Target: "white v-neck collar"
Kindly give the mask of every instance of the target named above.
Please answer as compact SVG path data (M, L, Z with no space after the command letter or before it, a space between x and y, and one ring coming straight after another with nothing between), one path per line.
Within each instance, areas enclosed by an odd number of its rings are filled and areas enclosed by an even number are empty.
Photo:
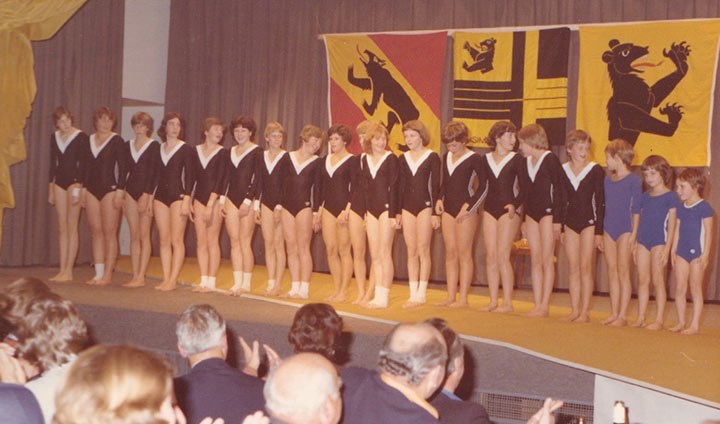
M231 149L231 160L234 166L237 167L242 160L251 152L255 150L259 146L255 145L254 145L249 148L245 150L242 154L238 155L236 153L236 146Z
M532 164L532 156L527 156L527 167L529 176L531 181L534 182L538 171L545 158L550 153L549 149L548 151L544 152L535 165L534 167Z
M198 155L198 157L203 168L203 169L207 168L207 167L209 163L223 148L219 146L212 152L211 152L209 156L205 157L203 152L202 151L202 144L196 146L196 150Z
M106 139L100 146L96 146L95 140L96 138L94 133L90 137L90 143L91 151L94 157L97 158L102 151L117 133L111 132L109 136Z
M373 179L375 178L379 169L388 157L392 153L388 151L386 151L383 157L379 160L377 164L373 164L371 158L370 154L367 157L368 168L370 172Z
M570 166L570 162L566 162L563 166L563 168L568 178L576 191L580 184L585 177L590 171L594 167L595 163L591 161L586 165L578 175L574 174Z
M60 137L60 131L56 131L55 134L55 138L56 144L59 149L61 153L65 153L65 151L67 148L74 140L81 131L79 129L75 129L77 130L70 134L67 140L63 142Z
M174 155L185 143L184 141L179 140L178 142L172 149L169 153L165 153L165 149L161 144L161 158L164 164L165 165L169 164L168 163ZM168 142L163 143L164 144Z
M493 157L492 152L486 153L487 162L496 179L509 161L515 156L516 152L510 152L498 163L495 162Z
M471 157L474 152L468 149L465 154L453 162L452 159L453 153L448 153L446 157L446 163L449 175L452 176L456 168L467 159Z
M328 174L331 178L333 177L334 173L339 167L353 156L352 154L348 154L334 165L332 165L331 160L331 155L327 155L325 162L325 167Z
M136 150L134 140L128 141L132 158L135 163L139 161L143 154L152 143L157 141L153 139L149 139L140 149L141 150Z
M269 157L269 150L268 150L264 152L264 162L269 174L271 174L273 171L275 167L280 160L287 152L283 151L275 157L275 159L271 161Z
M425 162L432 152L433 150L427 149L421 156L417 161L413 160L409 152L405 152L403 155L405 158L407 164L410 169L413 176L417 173L417 171L421 165Z
M318 157L317 155L313 155L304 162L302 163L298 163L296 159L296 155L292 153L289 154L293 166L296 173L298 175L310 164L314 162Z

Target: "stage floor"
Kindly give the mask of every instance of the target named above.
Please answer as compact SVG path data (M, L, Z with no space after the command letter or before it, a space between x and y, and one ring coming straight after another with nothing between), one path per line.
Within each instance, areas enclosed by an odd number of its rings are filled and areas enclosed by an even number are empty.
M428 306L405 310L401 306L408 296L407 283L398 282L391 289L389 309L383 310L369 310L347 303L333 303L334 307L345 316L348 330L368 334L386 334L389 325L399 321L417 321L436 316L444 318L467 339L509 348L564 365L617 379L720 409L720 305L706 305L701 333L691 336L684 336L666 331L650 331L628 327L618 328L603 326L598 322L607 317L608 297L594 297L590 324L564 323L559 319L569 313L567 293L554 293L549 318L536 319L521 316L531 308L529 289L516 290L513 313L504 314L482 312L478 309L488 303L487 288L473 288L469 308L453 309L431 305L445 299L443 285L433 285L428 291ZM127 289L120 286L128 278L129 258L121 258L112 284L104 288L80 284L92 276L90 267L77 267L75 283L52 283L53 290L77 303L179 314L186 306L195 303L212 303L226 318L289 325L296 308L306 302L264 297L259 295L265 288L266 274L264 266L257 266L253 278L253 291L237 299L217 293L204 294L192 292L189 284L182 285L174 292L164 293L151 289L158 280L149 278L149 286L137 289ZM0 284L4 285L22 276L32 276L47 280L57 270L48 268L0 268ZM330 275L315 273L311 285L309 301L320 302L332 292ZM200 280L198 271L193 258L186 261L180 280L188 283ZM224 260L218 278L219 289L229 288L233 279L229 262ZM152 258L148 275L157 277L161 274L158 258ZM668 303L666 323L672 326L676 321L674 303ZM289 280L283 281L283 291L289 290ZM349 298L354 299L355 291L353 286ZM630 312L637 310L634 299ZM654 316L654 310L650 310L648 316Z

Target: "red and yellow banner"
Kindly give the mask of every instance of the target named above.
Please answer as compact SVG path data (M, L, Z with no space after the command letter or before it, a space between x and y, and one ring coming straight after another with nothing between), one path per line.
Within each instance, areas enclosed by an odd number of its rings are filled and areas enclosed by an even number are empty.
M344 124L354 129L363 120L370 119L382 122L390 132L388 143L391 149L397 154L405 149L402 127L405 122L417 119L424 123L431 135L430 149L440 152L440 100L447 39L446 31L422 34L324 35L327 52L329 77L329 115L331 124ZM354 154L363 150L355 138L349 148Z
M710 129L720 24L718 20L685 21L580 27L580 51L577 126L587 131L593 138L592 148L595 161L604 163L604 148L609 140L621 138L633 144L635 151L635 164L640 164L647 156L654 154L664 156L672 166L707 166L710 159Z

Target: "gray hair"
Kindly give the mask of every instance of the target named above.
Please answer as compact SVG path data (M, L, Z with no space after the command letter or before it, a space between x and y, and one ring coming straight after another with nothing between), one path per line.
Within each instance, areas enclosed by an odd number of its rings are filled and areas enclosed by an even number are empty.
M210 305L205 304L201 305L190 305L182 314L176 325L176 334L179 346L184 350L187 355L192 355L203 352L218 346L222 343L223 337L226 337L226 323L220 314Z
M437 337L430 337L426 340L420 340L402 351L395 351L391 346L398 329L409 324L399 324L388 334L379 355L379 366L380 370L394 376L403 378L412 386L418 386L433 369L439 366L444 370L448 359L447 350L444 340ZM431 327L434 331L438 331L428 324L415 324Z

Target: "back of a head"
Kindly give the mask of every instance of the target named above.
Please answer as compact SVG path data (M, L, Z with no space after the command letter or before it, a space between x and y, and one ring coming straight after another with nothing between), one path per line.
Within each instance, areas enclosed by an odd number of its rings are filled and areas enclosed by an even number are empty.
M144 424L167 423L159 417L166 403L171 399L172 389L172 372L168 364L157 356L134 347L100 345L89 349L81 354L71 367L63 384L57 391L54 424L79 424L124 423Z
M332 306L324 303L310 303L303 306L296 312L288 337L288 341L292 345L294 353L308 352L317 353L322 355L331 361L335 361L335 354L337 345L342 333L343 323L342 319L337 313Z
M88 343L87 325L80 317L78 310L72 302L53 293L49 292L39 296L27 309L27 313L18 327L18 352L21 357L32 363L38 364L46 371L71 361L73 357L84 349Z
M266 408L273 417L287 423L298 424L321 422L337 422L342 412L342 405L339 391L341 384L334 365L321 355L313 353L300 353L286 359L276 368L270 371L264 387L264 394L266 402Z
M379 355L379 366L381 371L388 374L405 380L409 386L418 386L430 371L439 365L444 370L447 359L447 348L440 332L428 323L417 323L415 324L399 324L388 334Z
M8 285L0 294L0 314L2 318L16 328L27 314L28 308L41 296L51 291L48 285L36 278L26 277L17 280Z
M464 347L458 335L443 318L430 318L424 322L436 328L442 335L445 341L447 347L448 359L447 370L449 374L455 370L455 360L464 357Z
M223 340L226 336L226 323L220 314L210 305L205 304L203 305L190 305L182 314L176 325L176 334L179 346L183 349L185 354L189 356L206 351L215 347L220 346Z

